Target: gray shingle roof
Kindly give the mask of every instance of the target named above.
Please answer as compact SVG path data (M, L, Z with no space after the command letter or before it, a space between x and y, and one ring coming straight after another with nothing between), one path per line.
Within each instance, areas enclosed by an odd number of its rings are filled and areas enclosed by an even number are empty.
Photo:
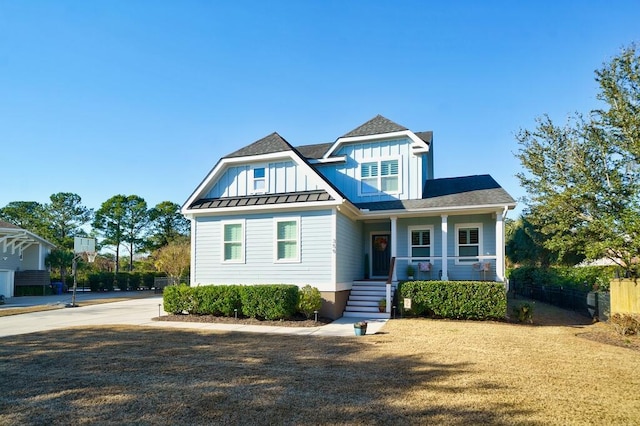
M322 157L333 144L334 143L323 143L321 144L317 144L300 146L296 147L299 153L304 157L308 159L318 159Z
M415 135L425 142L430 145L432 143L433 139L433 132L431 131L425 131L423 132L415 132Z
M489 175L472 176L426 180L422 199L414 200L399 200L365 203L357 203L356 206L361 209L367 209L371 211L423 209L433 208L515 204L515 200Z
M344 138L351 137L364 136L388 133L399 131L409 130L408 129L378 114L377 116L351 131L341 136Z
M210 209L230 207L238 207L264 205L286 204L321 201L329 201L334 200L325 190L316 190L312 191L306 191L277 194L253 195L249 196L229 197L210 199L201 199L194 202L189 208L192 209Z
M234 152L222 158L231 158L267 154L291 150L293 147L276 132L275 132L257 141Z

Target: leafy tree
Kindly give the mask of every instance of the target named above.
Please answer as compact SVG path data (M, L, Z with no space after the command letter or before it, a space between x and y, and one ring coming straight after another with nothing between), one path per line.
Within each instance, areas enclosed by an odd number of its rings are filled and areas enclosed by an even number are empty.
M174 241L159 249L154 254L155 261L154 264L158 271L164 272L176 282L188 272L190 265L190 243L183 241Z
M72 263L74 256L74 254L72 250L61 248L56 248L47 255L45 259L45 265L55 270L57 269L59 271L62 282L66 282L65 279L66 275L66 270Z
M120 246L124 240L124 231L125 213L127 197L124 195L116 195L102 203L101 207L96 212L93 223L93 228L99 232L103 237L103 244L114 246L115 250L115 273L119 272L119 268Z
M558 253L559 258L565 258L572 252L582 253L590 259L607 257L628 270L635 268L633 260L640 255L640 57L634 45L627 48L596 72L596 80L601 87L597 96L604 108L592 111L587 116L575 115L563 126L558 126L547 116L538 119L535 131L522 130L516 135L520 148L517 154L526 172L517 175L527 192L529 205L528 218L537 231L544 236L543 247Z
M189 222L180 212L180 205L169 201L163 201L150 210L150 236L145 247L150 251L154 251L177 239L181 239L188 235L190 226Z
M0 219L6 221L36 234L45 238L49 238L46 222L43 205L34 201L15 201L9 203L4 207L0 209Z
M133 271L133 258L136 248L142 246L145 240L144 237L149 224L149 212L146 201L141 197L133 195L126 197L124 218L123 223L123 241L127 243L127 248L129 252L129 271Z
M82 205L80 196L76 194L61 192L50 196L51 203L44 205L45 214L50 230L52 241L60 247L73 248L73 237L80 236L86 236L86 232L81 227L90 221L92 217L92 210Z

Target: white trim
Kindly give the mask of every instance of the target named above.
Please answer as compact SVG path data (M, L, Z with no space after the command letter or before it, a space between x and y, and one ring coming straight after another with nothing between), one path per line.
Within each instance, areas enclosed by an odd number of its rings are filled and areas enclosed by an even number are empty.
M301 263L301 220L300 216L292 216L290 217L273 217L273 224L274 246L273 261L275 263ZM278 223L283 222L290 222L295 220L296 224L297 239L296 244L297 253L296 251L296 258L288 259L278 259Z
M392 259L397 257L397 217L395 216L390 217L391 239L391 246L390 255ZM392 281L395 282L397 281L397 268L394 267L392 271ZM387 296L388 307L391 300Z
M311 159L306 160L311 164L324 164L339 163L346 162L347 158L346 154L341 156L337 156L329 158Z
M259 163L261 164L250 164L248 172L249 174L247 181L248 181L248 193L252 195L263 194L267 194L269 191L269 179L270 169L269 164ZM256 179L254 175L256 169L264 169L264 177ZM255 182L261 179L264 183L264 188L261 190L255 190Z
M331 267L331 275L333 283L337 282L338 277L337 274L337 209L338 208L334 207L331 212L331 238L332 244Z
M349 143L370 141L377 140L385 140L406 137L413 141L414 143L423 147L428 153L429 145L409 130L400 131L380 134L362 136L348 137L339 137L329 150L324 154L323 159L329 158L333 152L337 150L340 145Z
M196 268L197 245L196 236L197 238L198 225L197 227L198 222L196 218L190 216L191 232L191 245L190 268L190 285L196 284Z
M442 274L441 279L444 281L448 281L448 215L442 213L441 218L441 251L442 249L441 258L441 266Z
M367 209L359 209L360 214L366 219L388 218L391 215L395 215L399 217L404 217L421 216L425 214L441 215L444 214L455 214L459 215L466 214L477 214L494 213L497 208L501 208L514 209L516 204L501 204L483 205L461 206L426 208L405 209L387 210L381 210L371 211Z
M245 264L246 244L246 234L245 230L246 226L246 219L238 219L236 220L220 220L221 239L221 255L220 259L221 263L226 264ZM241 250L241 259L231 259L229 260L225 259L225 243L238 243L235 241L225 241L225 225L237 225L241 225L241 237L240 241L242 249Z
M483 242L484 238L483 233L483 223L459 223L455 225L455 265L471 265L475 262L478 262L479 257L483 255ZM459 229L478 228L478 256L473 256L461 257L459 253Z
M361 197L378 196L386 194L389 195L401 195L403 192L403 160L402 156L386 156L382 157L374 157L364 160L358 162L358 166L356 170L357 178L357 194ZM382 179L386 176L382 176L382 162L387 162L390 161L397 161L398 172L396 176L397 180L397 191L382 191ZM363 179L362 174L362 168L363 164L368 164L371 163L377 163L378 171L376 178L378 187L376 191L363 193L362 190ZM392 175L385 177L394 177ZM372 179L375 177L367 178L368 179Z
M496 279L499 281L504 281L505 277L505 231L503 213L499 210L496 214L496 225L495 229L496 233Z
M407 231L408 235L407 239L408 247L407 253L408 255L409 263L413 263L414 259L422 261L430 261L434 254L433 250L434 246L433 242L435 225L413 225L407 227ZM430 256L426 257L416 257L412 256L412 231L424 231L429 231L430 239L429 237L430 242L429 246Z

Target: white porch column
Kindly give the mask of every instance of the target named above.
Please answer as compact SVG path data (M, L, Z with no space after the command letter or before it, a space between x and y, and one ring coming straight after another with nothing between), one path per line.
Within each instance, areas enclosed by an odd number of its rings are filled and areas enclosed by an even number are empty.
M505 276L505 236L503 212L499 210L496 214L496 238L495 236L496 244L496 277L497 281L504 282Z
M441 279L444 281L448 281L448 228L448 215L441 215L441 219L442 251L442 275Z
M397 257L397 217L391 217L391 258ZM397 281L396 267L394 267L392 275L392 283Z
M191 223L191 245L190 268L190 281L189 285L191 286L195 285L196 281L196 246L197 224L197 219L193 216L189 218Z

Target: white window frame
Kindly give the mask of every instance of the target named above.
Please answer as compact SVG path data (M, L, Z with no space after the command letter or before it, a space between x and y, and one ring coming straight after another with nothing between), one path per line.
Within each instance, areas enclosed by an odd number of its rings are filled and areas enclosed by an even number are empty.
M415 257L415 259L422 261L431 261L431 257L433 257L434 241L434 225L416 225L414 226L410 226L407 228L408 232L408 254L409 260L411 263L414 259L414 256L412 254L412 248L414 247L412 243L412 232L417 231L429 231L430 239L429 250L430 248L430 256L426 257ZM418 246L421 247L426 247L424 246Z
M221 254L220 259L223 264L245 264L246 242L245 238L246 234L246 220L242 219L240 220L233 220L221 221ZM225 247L226 243L232 243L232 241L225 241L225 225L237 225L241 225L241 241L240 239L241 247L241 259L225 259Z
M280 217L274 218L273 224L274 248L274 253L273 255L274 263L301 263L301 227L300 225L301 221L299 216L294 217ZM296 257L289 259L278 259L278 243L280 242L278 239L278 224L281 222L296 222L296 229L297 233L296 238Z
M403 183L402 176L402 157L398 156L390 157L372 158L360 161L358 165L357 173L358 185L358 196L376 196L382 194L391 194L396 195L402 193L402 187ZM397 161L398 167L397 179L398 185L396 191L382 191L382 179L390 176L382 176L382 163L388 161ZM371 178L362 178L362 165L376 162L378 169L378 173L375 177L377 180L377 190L370 192L363 192L362 187L363 183L363 179L373 179Z
M250 185L249 192L252 194L263 194L268 192L268 177L269 169L268 165L264 164L258 164L250 167L249 172L249 179ZM256 169L264 169L264 177L255 179L254 174ZM261 179L264 183L264 189L261 190L255 189L255 185L256 181L260 181Z
M483 254L483 223L461 223L455 225L455 265L470 265L477 262L480 262ZM460 250L459 231L461 229L468 229L471 228L478 228L478 255L479 256L464 260L460 260L459 248ZM475 246L475 244L467 244L464 246Z

